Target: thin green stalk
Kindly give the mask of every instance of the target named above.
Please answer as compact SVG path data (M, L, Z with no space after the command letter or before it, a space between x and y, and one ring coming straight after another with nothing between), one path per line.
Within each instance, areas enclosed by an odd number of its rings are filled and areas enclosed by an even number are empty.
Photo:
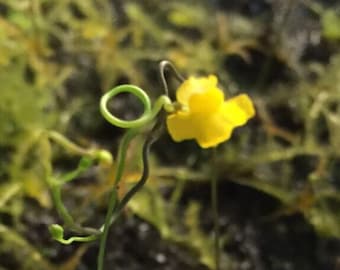
M216 159L217 155L216 148L215 146L212 150L212 163L211 170L212 168L211 188L211 200L213 215L213 219L214 241L214 254L215 266L215 270L219 270L220 268L220 255L219 240L220 236L219 227L219 223L218 202L218 185L217 180L218 182L217 176L216 169L217 171L216 164Z
M139 87L132 85L122 85L112 89L101 98L100 105L100 110L104 118L113 125L123 128L128 128L130 129L123 138L119 148L114 186L112 188L109 200L109 203L105 219L104 224L101 228L102 233L100 237L100 241L99 252L97 262L97 270L104 270L104 263L105 251L109 228L119 215L121 211L128 202L138 190L143 187L148 177L149 172L148 161L148 156L150 147L154 141L158 138L159 133L162 129L161 118L164 122L163 116L159 118L157 123L151 131L143 147L143 173L141 178L134 187L130 189L128 193L123 197L122 201L118 203L117 194L117 187L122 177L125 162L125 158L128 146L131 140L137 135L139 130L154 120L162 108L169 112L174 110L172 103L168 95L167 87L165 84L165 95L159 97L152 108L151 102L147 94ZM144 107L144 112L138 119L129 121L118 118L111 114L107 107L108 101L116 95L123 92L127 92L136 96L142 103Z
M116 204L117 200L116 189L113 188L109 203L107 215L105 221L101 238L100 247L98 258L98 270L103 270L104 265L105 249L109 226L117 219L123 209L136 192L138 192L144 185L149 175L149 160L148 162L150 148L153 143L158 139L163 129L163 124L164 119L161 117L159 117L158 121L148 135L143 147L142 155L143 169L142 175L139 181L132 187L118 204ZM120 181L124 167L125 161L125 156L128 144L133 138L137 134L138 130L130 130L123 139L120 150L118 156L118 166L116 173L116 183ZM132 133L129 135L130 131Z
M85 236L86 237L76 236L71 237L68 239L58 239L59 242L65 245L68 245L73 243L74 242L89 242L94 241L98 239L98 236L94 234L93 235Z
M60 216L61 216L66 226L72 226L74 225L74 221L72 217L67 210L62 202L61 196L61 192L60 187L58 183L52 183L51 188L51 193L55 207L59 215ZM57 180L53 179L52 182L54 182Z
M100 242L98 258L97 263L98 263L97 268L99 270L104 270L104 261L106 244L110 225L111 225L111 218L115 210L116 205L117 201L117 186L119 183L123 174L124 167L125 163L125 159L127 151L128 146L130 142L138 133L138 129L131 129L123 136L118 153L117 160L117 165L115 175L115 183L111 190L108 207L103 227L102 228L102 233L100 237Z
M55 131L48 131L47 133L49 138L65 148L66 150L71 152L71 153L79 155L86 156L90 155L91 151L87 149L81 147L77 145L71 141L61 134Z
M149 176L149 155L150 149L153 143L158 139L160 135L163 130L163 123L164 121L163 116L159 116L158 120L154 127L153 128L149 133L144 143L142 153L142 161L143 167L142 174L139 180L125 195L122 199L117 207L117 210L115 211L115 215L112 216L112 223L117 216L118 216L121 211L127 204L134 195L143 187L147 180Z
M171 195L170 202L170 208L172 212L175 212L175 209L178 204L179 201L181 197L182 196L186 181L185 179L181 177L182 178L178 179L175 187Z

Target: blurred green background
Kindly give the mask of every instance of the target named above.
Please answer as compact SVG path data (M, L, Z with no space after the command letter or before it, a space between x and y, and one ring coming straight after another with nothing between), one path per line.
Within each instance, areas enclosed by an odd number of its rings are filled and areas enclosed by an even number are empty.
M184 76L216 74L228 97L245 91L252 97L258 114L247 126L235 131L231 140L219 147L216 170L219 177L219 205L221 234L222 269L231 270L263 269L274 270L331 270L340 267L340 5L338 0L171 0L0 0L0 270L74 270L95 269L98 243L64 246L52 240L48 232L48 224L61 222L52 204L45 177L44 163L50 164L56 176L75 169L80 158L52 142L50 154L39 139L41 132L55 130L84 148L104 148L115 154L123 130L110 126L99 114L99 98L117 84L128 83L139 85L154 99L162 93L158 65L161 60L170 60ZM152 149L151 176L146 186L130 203L124 215L111 230L106 259L107 269L136 270L140 269L195 270L213 269L213 226L209 192L211 164L211 153L200 149L194 142L175 143L165 133ZM99 226L103 221L114 169L97 164L63 189L63 198L74 219L86 225ZM128 95L119 95L110 106L115 114L127 119L137 118L142 109L138 101ZM130 146L124 183L127 188L138 179L140 172L140 148L142 136ZM179 83L170 79L170 87L173 93Z

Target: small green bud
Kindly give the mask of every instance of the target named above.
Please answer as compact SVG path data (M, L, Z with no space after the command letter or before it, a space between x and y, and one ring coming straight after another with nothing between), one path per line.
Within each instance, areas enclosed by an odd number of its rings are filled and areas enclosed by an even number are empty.
M101 163L103 163L105 165L109 166L113 164L113 160L112 156L110 152L106 150L101 150L97 152L97 157Z
M49 231L53 239L59 241L63 239L64 235L64 231L63 227L58 224L53 224L49 226Z

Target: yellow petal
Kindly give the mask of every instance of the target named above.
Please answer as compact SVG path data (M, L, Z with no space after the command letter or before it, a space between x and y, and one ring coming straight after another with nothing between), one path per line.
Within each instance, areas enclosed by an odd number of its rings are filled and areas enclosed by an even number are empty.
M166 122L169 133L173 140L177 142L188 139L193 139L195 136L195 130L192 129L192 124L190 114L186 112L179 111L177 113L169 115Z
M222 91L216 88L212 88L202 93L196 93L191 96L189 100L189 105L188 105L190 113L197 113L210 114L215 112L219 110L222 105L224 101L224 95Z
M212 75L207 76L209 77L198 77L200 78L193 77L189 77L189 79L185 80L179 87L176 93L177 101L182 104L184 105L188 105L190 97L194 94L198 94L206 91L212 88L217 88L217 80L216 76Z
M169 115L167 118L167 125L168 131L171 136L173 140L177 142L190 139L196 139L198 143L202 148L206 148L215 146L230 138L232 132L233 126L226 122L223 115L220 112L212 114L208 114L183 112L178 112L175 114Z
M252 102L248 95L242 94L226 101L220 106L220 110L210 114L203 114L199 116L201 121L193 121L193 123L197 122L201 123L200 126L196 126L195 130L199 131L195 136L200 146L203 148L213 147L229 139L231 136L233 129L239 126L243 125L251 118L255 115L255 110Z
M222 113L226 122L235 127L243 125L251 118L255 115L255 111L254 106L251 100L248 95L244 94L241 94L224 102L222 106Z
M224 93L217 86L217 78L212 75L208 77L197 78L191 77L180 86L177 92L177 99L184 109L171 114L167 117L167 126L169 133L174 140L178 142L184 140L195 139L202 148L213 147L229 139L235 127L245 124L249 119L255 115L255 110L252 102L246 94L243 94L224 102Z
M201 118L200 125L196 129L197 133L196 134L196 139L199 145L203 148L207 148L216 146L221 143L227 140L231 137L233 126L229 125L225 120L222 114L217 113L209 116L210 117Z

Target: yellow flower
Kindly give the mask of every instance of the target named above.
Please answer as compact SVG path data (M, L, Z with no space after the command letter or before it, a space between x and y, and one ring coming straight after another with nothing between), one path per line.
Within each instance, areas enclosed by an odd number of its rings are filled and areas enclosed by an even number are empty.
M182 83L178 89L176 95L180 108L167 116L167 127L172 139L178 142L189 139L195 139L202 148L206 148L213 147L229 139L234 128L244 125L247 121L255 115L255 110L252 101L246 94L242 94L225 101L223 91L217 87L217 78L213 75L209 75L211 76L198 78L192 77Z

